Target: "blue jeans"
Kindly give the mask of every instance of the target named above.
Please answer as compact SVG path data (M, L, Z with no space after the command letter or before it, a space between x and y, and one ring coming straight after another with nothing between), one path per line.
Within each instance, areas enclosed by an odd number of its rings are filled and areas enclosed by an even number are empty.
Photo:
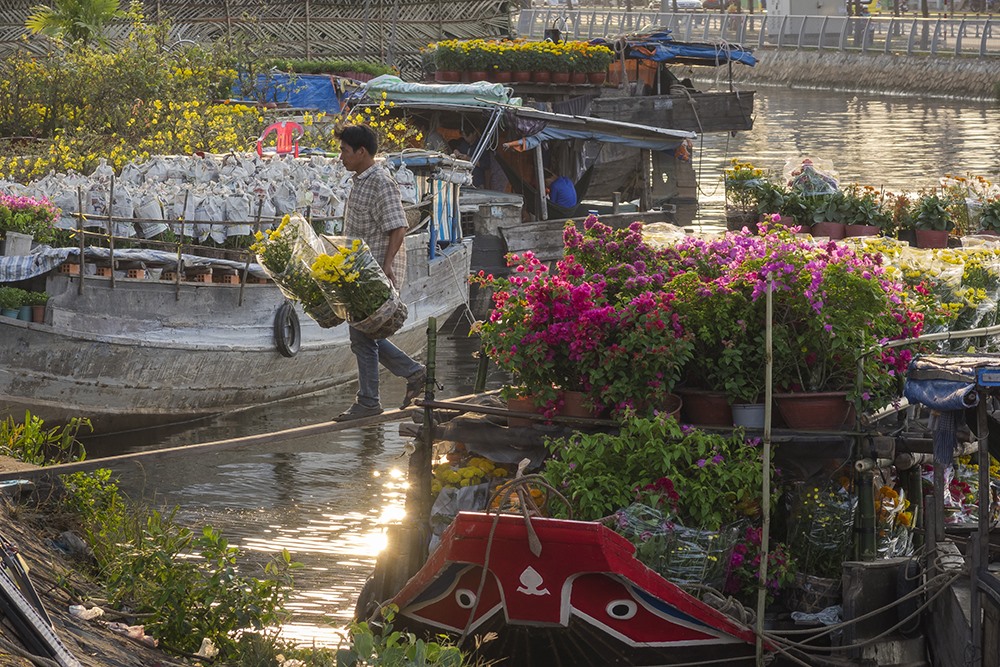
M348 327L352 351L355 355L358 363L359 387L357 394L357 403L366 407L380 406L379 387L379 362L395 376L408 378L423 369L423 365L412 359L387 339L373 339L352 327Z

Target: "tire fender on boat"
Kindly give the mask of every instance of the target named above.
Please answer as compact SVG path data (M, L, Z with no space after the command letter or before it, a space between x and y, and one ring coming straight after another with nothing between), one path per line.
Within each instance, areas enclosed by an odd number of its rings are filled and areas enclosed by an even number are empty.
M290 358L295 356L300 349L301 335L300 322L292 304L286 301L278 308L274 322L274 336L276 348L282 356Z

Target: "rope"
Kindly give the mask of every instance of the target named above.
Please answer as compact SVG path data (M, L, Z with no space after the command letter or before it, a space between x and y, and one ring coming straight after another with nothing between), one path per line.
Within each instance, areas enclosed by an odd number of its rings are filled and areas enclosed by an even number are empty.
M524 487L529 483L536 483L555 493L565 504L572 519L572 508L567 499L553 487L547 483L542 476L537 474L523 475L523 470L528 460L524 459L519 465L517 477L499 486L490 496L486 509L488 514L496 511L487 540L481 576L474 599L465 625L456 645L461 647L467 638L477 611L488 573L494 535L499 522L503 507L501 503L497 501L497 508L492 507L502 493L508 498L512 488L517 495L525 523L529 533L529 543L533 537L536 543L538 539L530 522L528 511L529 502L534 513L541 514L540 510L529 493L524 494ZM537 554L533 545L531 550L537 557L542 549L539 542Z

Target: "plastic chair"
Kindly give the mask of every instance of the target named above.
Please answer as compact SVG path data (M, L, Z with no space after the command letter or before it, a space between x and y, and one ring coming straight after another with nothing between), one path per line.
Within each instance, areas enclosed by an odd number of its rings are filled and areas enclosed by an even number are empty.
M290 121L280 121L272 124L266 128L258 140L257 145L257 152L259 156L263 156L263 142L272 132L276 133L276 140L275 153L279 155L293 153L295 158L299 156L299 140L304 134L304 128L296 122Z

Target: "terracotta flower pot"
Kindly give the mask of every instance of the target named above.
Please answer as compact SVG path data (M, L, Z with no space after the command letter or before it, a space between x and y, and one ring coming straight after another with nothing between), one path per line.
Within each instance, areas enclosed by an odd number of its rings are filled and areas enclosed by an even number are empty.
M948 247L948 242L949 232L946 230L931 230L917 229L915 231L917 248L944 248Z
M819 222L813 224L810 229L810 233L815 237L827 237L832 240L839 240L845 238L846 230L844 224L831 222Z
M689 388L676 388L675 392L682 401L681 415L684 422L705 426L733 426L733 417L732 410L725 393Z
M435 81L443 83L456 83L461 81L461 75L459 71L443 70L439 70L435 72Z
M570 83L577 85L587 83L587 72L571 72L570 75Z
M465 73L464 78L469 82L474 82L487 80L487 75L486 71L480 70L473 70Z
M880 228L872 225L845 225L845 233L846 237L859 237L878 236L880 232Z
M534 406L533 398L529 396L522 396L512 398L507 401L507 407L510 412L521 413L537 413L538 409ZM508 418L508 426L531 426L534 422L529 419L512 416Z
M512 76L511 71L507 70L492 70L487 73L488 79L490 82L499 83L510 83Z
M537 70L532 73L532 81L536 83L550 83L552 73L547 70Z
M595 416L592 410L586 404L587 398L587 394L581 391L567 390L562 391L563 404L557 414L569 417L580 417L587 418Z
M554 84L567 84L570 80L570 72L557 71L551 73L551 82Z
M519 83L524 83L532 81L532 72L528 71L518 70L511 73L511 78L512 82Z
M837 430L842 428L848 420L853 406L847 401L846 392L796 392L798 393L774 394L774 403L788 428L799 430Z
M44 323L45 318L46 306L44 305L32 305L32 317L31 321L35 323Z
M605 83L607 76L607 72L603 71L599 72L592 72L588 73L587 77L590 84L597 85L601 85Z

